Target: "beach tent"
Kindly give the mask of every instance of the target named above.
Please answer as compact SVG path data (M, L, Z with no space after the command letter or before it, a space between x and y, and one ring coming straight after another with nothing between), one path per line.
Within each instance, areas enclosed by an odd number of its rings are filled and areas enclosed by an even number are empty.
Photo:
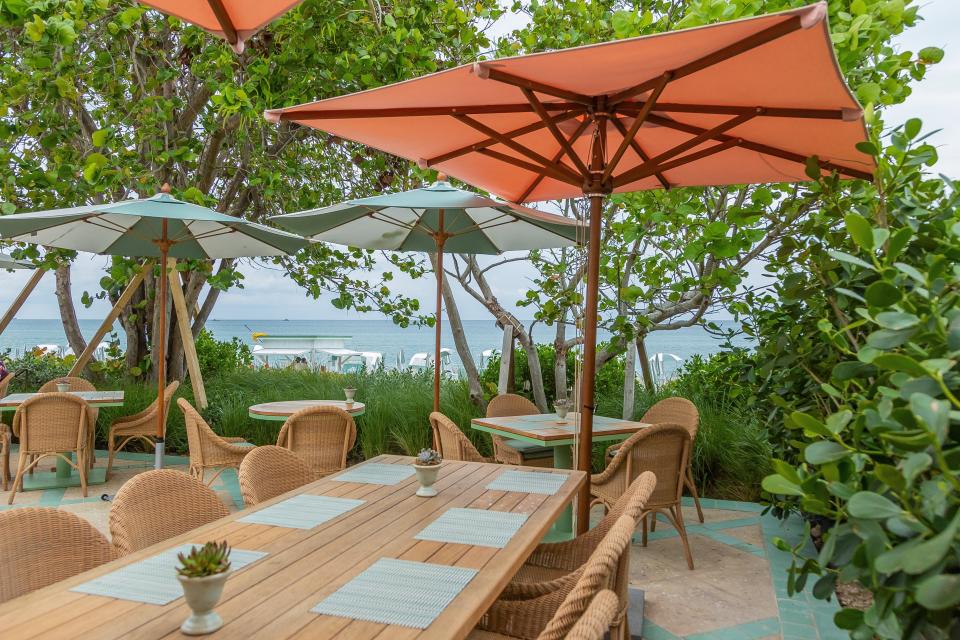
M830 40L825 2L783 12L655 35L524 56L483 61L367 91L265 112L269 122L296 122L436 168L473 185L516 202L585 196L590 200L583 370L595 371L599 257L603 200L611 193L689 186L805 181L809 158L815 157L823 175L835 172L844 178L872 179L873 159L855 147L867 139L862 110L841 75ZM578 468L590 470L595 376L581 376ZM582 488L578 505L578 529L588 525L589 486Z
M433 410L439 411L441 367L441 340L443 261L444 252L475 254L498 254L506 251L575 246L581 226L574 220L484 197L478 194L453 187L442 174L432 186L397 193L352 200L325 208L273 217L272 221L310 239L369 249L436 253L435 355L434 359Z
M209 259L288 255L306 246L307 242L300 237L172 198L169 185L164 185L161 192L149 198L5 216L0 217L0 238L8 242L21 242L106 255L146 258L147 262L120 297L106 320L74 364L71 375L79 373L142 281L145 272L158 260L161 270L158 297L161 301L159 331L156 337L157 358L158 412L155 467L162 468L166 417L163 396L166 381L165 360L167 283L171 284L181 334L186 349L192 349L193 341L175 262L179 259ZM187 359L195 392L201 379L195 353L187 353ZM197 400L203 404L202 382Z

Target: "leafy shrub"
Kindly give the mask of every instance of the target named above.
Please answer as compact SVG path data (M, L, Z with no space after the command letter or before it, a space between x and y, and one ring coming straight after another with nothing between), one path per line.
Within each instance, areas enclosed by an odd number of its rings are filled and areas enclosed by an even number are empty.
M796 354L788 369L779 366L780 388L792 388L785 425L792 429L783 449L793 448L789 460L774 460L775 473L762 483L783 508L797 508L833 523L817 558L805 558L797 548L787 586L800 590L811 575L819 576L812 591L819 598L831 597L837 582L857 581L874 593L873 604L865 611L842 609L835 620L855 638L954 638L960 635L960 376L957 366L960 354L960 197L951 181L926 179L920 169L936 160L936 151L919 137L920 121L912 120L892 134L891 145L877 158L880 188L862 183L842 194L830 178L813 187L823 190L826 218L843 219L843 229L824 222L792 263L805 274L777 287L804 289L805 302L793 297L785 303L794 313L782 327L815 325L818 329L805 339L810 348ZM767 316L765 330L776 325ZM877 153L872 143L862 148Z
M37 349L25 352L21 357L14 359L9 358L10 351L8 349L3 355L3 359L8 370L16 375L10 386L9 392L23 392L34 391L49 380L67 375L70 369L75 356L65 358Z
M196 342L197 355L201 371L204 377L233 372L239 369L252 366L253 362L253 357L249 346L236 336L229 341L217 341L209 330L203 329L197 337Z

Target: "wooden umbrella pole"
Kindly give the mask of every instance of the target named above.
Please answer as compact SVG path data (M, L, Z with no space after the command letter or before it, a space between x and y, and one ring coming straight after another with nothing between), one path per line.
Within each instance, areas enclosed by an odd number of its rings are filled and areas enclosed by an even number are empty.
M160 304L160 319L157 338L157 382L158 386L157 395L157 422L155 456L155 469L163 468L165 426L166 422L164 396L166 377L166 331L167 261L170 244L168 237L168 222L164 218L161 222L162 231L159 246L161 255L160 262L161 271L157 304Z
M46 269L36 269L31 276L22 290L18 295L0 320L0 335L5 330L17 313L43 277L46 272Z
M437 413L440 409L441 349L442 296L443 280L443 256L446 237L444 229L444 209L439 209L439 229L435 236L437 252L436 269L436 301L434 379L433 390L433 411Z

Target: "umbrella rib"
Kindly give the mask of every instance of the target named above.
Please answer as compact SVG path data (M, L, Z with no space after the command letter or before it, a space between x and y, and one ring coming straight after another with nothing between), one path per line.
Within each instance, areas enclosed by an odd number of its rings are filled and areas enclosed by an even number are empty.
M781 158L790 161L802 164L806 163L808 156L769 145L737 137L739 141L738 146L756 152ZM701 133L706 130L694 125L690 125L670 118L650 114L647 119L653 123L687 133ZM869 181L873 180L873 173L849 167L833 162L820 162L823 168L835 170L850 177L863 179ZM717 140L726 141L730 136L721 135L716 137Z
M754 113L740 115L726 121L708 130L702 130L699 134L652 158L643 164L627 171L614 178L614 185L618 186L634 182L638 179L652 174L651 168L655 169L667 160L685 151L692 149L709 140L716 140L723 132L736 127L750 120L760 114Z
M477 77L485 77L529 91L534 91L565 100L571 101L591 108L594 103L593 97L588 95L563 89L514 75L483 63L478 63L482 71Z
M521 87L522 92L538 115L545 123L549 131L561 146L562 149L573 162L575 166L580 173L583 180L586 180L590 174L585 164L576 153L572 146L566 139L555 123L552 122L542 102L539 100L531 89L525 87Z
M490 137L486 139L445 153L426 160L426 164L428 167L466 154L496 144L499 140ZM535 122L502 134L504 137L512 139L544 128L547 124L540 119ZM577 108L565 112L552 117L555 122L562 122L586 113L585 110ZM560 158L554 158L553 162L557 162Z
M560 174L553 172L550 168L538 166L520 159L486 148L476 150L478 154L490 157L526 170L541 176L548 175L552 178L565 183L578 187L582 186L581 180L573 179L565 174Z
M220 25L229 44L236 45L239 39L238 34L224 5L222 0L208 0L208 4L212 10L217 20Z
M521 194L517 199L517 202L523 202L543 180L544 175L540 173ZM591 119L584 119L573 133L568 140L571 144L581 136L586 129L591 124ZM554 156L554 160L557 161L563 156L565 152L562 145Z
M631 171L614 179L614 186L618 187L647 177L657 171L665 171L696 161L723 151L742 143L742 139L731 137L712 146L648 168L643 171ZM646 164L636 169L645 169Z
M721 115L737 115L753 111L758 107L723 105L657 102L653 111L665 113L687 113ZM763 107L765 111L764 115L768 117L839 120L849 118L851 110L843 109L825 109L782 107ZM616 105L616 111L625 115L630 115L644 108L648 100L633 102L622 102Z
M304 109L297 111L285 111L275 115L282 120L314 120L337 119L352 119L378 117L405 117L480 114L533 113L532 107L528 104L518 103L499 105L450 106L401 107L391 108L341 109L322 110L318 109ZM545 105L548 110L563 110L578 109L584 106L578 102L556 102Z
M796 31L802 27L801 16L796 15L754 34L671 70L674 80L682 78L717 64ZM659 75L609 96L609 103L614 106L632 97L654 88L660 79Z
M526 156L535 162L558 173L563 173L575 180L580 179L575 172L561 162L552 162L547 158L533 151L469 116L463 115L454 117L455 119L488 136L507 147ZM552 119L547 115L543 122L550 128Z
M600 181L604 183L608 181L642 125L650 112L654 107L659 97L672 78L672 74L668 72L663 74L660 80L637 114L629 130L625 134L622 130L623 139L612 157L607 163ZM615 115L611 114L611 119L615 119Z
M650 156L644 151L635 136L630 141L630 146L641 159L644 163L649 162ZM611 121L614 126L622 135L626 136L627 130L622 121L614 113L611 117ZM654 173L663 188L669 190L672 186L660 170Z

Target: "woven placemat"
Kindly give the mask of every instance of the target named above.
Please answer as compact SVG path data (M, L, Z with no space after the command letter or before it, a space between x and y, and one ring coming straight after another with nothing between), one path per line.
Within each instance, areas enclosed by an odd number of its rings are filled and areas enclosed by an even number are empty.
M533 472L513 470L506 470L485 487L490 490L494 490L552 495L556 494L568 477L564 474L544 472Z
M165 605L182 596L183 592L176 573L178 553L188 553L193 546L203 546L199 544L185 544L121 568L70 589L71 591L157 605ZM267 555L265 552L231 549L230 557L232 571L237 571Z
M421 629L427 628L457 596L477 573L474 569L386 558L382 558L311 609L315 613Z
M503 548L528 519L528 513L515 513L464 508L451 508L414 536L416 539L499 548Z
M351 510L364 504L363 500L314 495L298 495L265 508L238 519L238 522L260 524L299 529L310 529L339 516Z
M366 463L351 468L331 478L331 480L357 483L387 485L395 485L415 474L412 466L403 464Z

